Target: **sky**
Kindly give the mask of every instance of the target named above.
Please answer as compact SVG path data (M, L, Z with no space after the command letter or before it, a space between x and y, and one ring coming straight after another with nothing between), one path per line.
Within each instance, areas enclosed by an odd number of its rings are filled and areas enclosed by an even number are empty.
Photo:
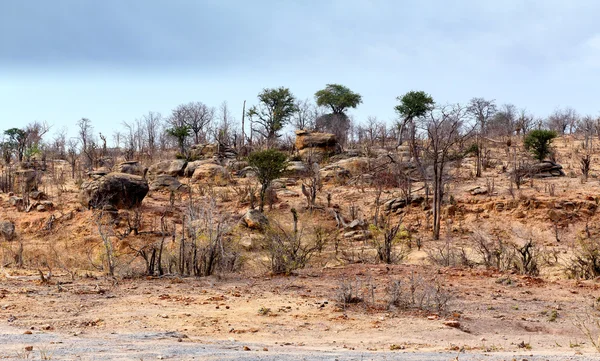
M363 104L349 112L357 122L364 122L369 115L391 123L395 118L396 97L414 89L429 92L438 104L463 103L474 97L494 98L498 104L511 103L543 118L558 107L572 106L581 114L599 115L598 93L600 89L600 29L597 25L600 2L593 0L454 0L404 1L400 0L73 0L0 1L0 129L23 126L32 121L47 121L55 131L65 126L73 136L77 119L90 118L96 131L111 135L125 121L131 121L153 110L167 116L179 104L197 100L216 108L225 100L236 118L241 119L243 100L250 106L257 103L257 94L264 88L287 86L298 99L313 98L315 92L330 83L341 83L363 96Z

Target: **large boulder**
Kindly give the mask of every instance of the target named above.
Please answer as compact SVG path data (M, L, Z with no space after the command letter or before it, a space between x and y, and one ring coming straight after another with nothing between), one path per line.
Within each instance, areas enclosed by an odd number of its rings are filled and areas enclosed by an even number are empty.
M189 152L190 158L198 160L210 158L217 154L218 150L218 144L195 144L190 148Z
M307 164L301 161L290 161L287 166L286 171L290 176L301 177L305 176L308 173L308 169Z
M165 189L172 191L176 191L182 189L184 186L177 178L166 174L162 174L157 176L150 182L149 187L150 191L155 191Z
M178 176L182 176L185 168L187 164L187 161L183 159L178 159L174 160L167 160L161 161L150 166L148 170L148 178L152 179L159 175L164 174L175 177Z
M326 156L332 155L339 152L340 148L335 135L330 133L311 132L304 130L296 130L296 137L295 146L300 155L303 159L321 159Z
M522 177L530 177L539 178L556 177L565 176L562 165L556 163L551 161L543 161L541 162L522 166L516 170L517 174Z
M145 176L148 169L140 164L139 162L135 161L127 161L121 163L117 165L116 172L129 174L136 175L144 177Z
M118 209L130 209L139 206L149 190L148 182L143 177L124 173L109 173L109 174L86 181L81 185L80 198L81 202L85 207L92 208L102 208L108 206L112 206Z
M228 180L228 173L225 167L212 163L207 163L199 166L195 169L192 178L194 181L207 180Z
M0 221L0 234L6 241L10 241L14 238L16 234L15 230L15 226L13 222L11 221Z
M200 160L196 161L188 162L183 175L186 177L192 177L196 169L201 166L207 164L214 164L216 165L217 163L215 159L208 159L204 160Z
M242 223L247 227L251 229L262 230L269 225L269 222L265 215L258 210L254 209L249 209L245 214L242 219Z
M347 178L361 174L363 174L367 170L369 163L369 159L365 157L355 157L341 160L337 162L324 167L319 171L321 179L325 181Z

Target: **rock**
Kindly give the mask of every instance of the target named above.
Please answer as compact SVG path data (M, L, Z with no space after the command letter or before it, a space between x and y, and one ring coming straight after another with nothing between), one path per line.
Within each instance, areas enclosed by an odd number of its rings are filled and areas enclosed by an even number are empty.
M445 321L442 323L446 326L456 328L460 328L460 322L459 322L455 320L447 320L449 321Z
M54 206L53 202L49 201L41 201L36 204L36 210L39 212L49 211L53 210Z
M339 152L340 148L335 135L330 133L311 132L304 130L296 130L296 138L295 145L299 152L300 156L304 159L321 159L326 156L332 155Z
M218 148L218 144L196 144L191 147L189 152L190 154L190 158L198 160L212 157L217 154Z
M161 161L150 166L148 170L148 178L153 179L157 176L163 174L169 175L174 177L183 175L184 170L187 164L187 161L183 159L178 159L174 160L167 160Z
M488 193L488 192L487 188L480 187L476 187L469 190L469 191L471 195L484 195Z
M277 197L285 197L283 198L290 197L299 197L299 193L286 189L280 189L278 190L277 191Z
M237 176L240 177L244 178L249 177L256 177L256 172L255 168L248 166L244 168L236 173Z
M366 222L355 219L345 226L345 230L349 231L362 230L366 229L367 225Z
M84 182L81 186L80 197L81 202L85 207L92 208L102 207L106 205L112 206L118 209L130 209L139 206L149 190L147 180L139 176L123 173L110 173L105 176L92 180Z
M306 130L298 130L295 132L296 136L295 145L298 150L302 150L308 148L331 148L337 146L337 140L335 135L330 133L311 132Z
M275 190L283 189L286 188L286 184L285 180L280 179L276 179L271 182L270 187Z
M181 189L184 185L176 178L165 174L157 175L156 178L150 182L149 187L150 191L155 191L165 189L172 191L176 191Z
M33 191L29 194L29 198L35 200L47 200L48 198L48 197L44 192L40 191Z
M207 159L205 160L201 160L190 162L188 162L183 174L186 177L192 177L196 169L201 166L207 164L217 164L217 161L214 159Z
M197 167L194 171L192 178L194 181L205 180L228 180L228 173L226 169L222 166L212 163L206 163L208 164L203 164Z
M264 214L259 211L254 209L249 209L245 214L242 219L242 221L247 227L251 229L262 230L270 223Z
M10 196L9 199L9 203L11 206L15 206L18 207L23 205L24 203L24 202L23 198L15 196Z
M368 167L368 158L362 157L355 157L341 160L322 168L319 172L320 176L324 181L328 181L334 179L338 179L349 178L356 175L364 174Z
M0 221L0 233L2 236L6 241L10 241L14 238L16 234L15 229L15 224L11 221Z
M543 178L565 176L562 165L549 161L543 161L541 162L524 166L516 170L517 174L521 175L522 177L526 177Z
M143 166L138 162L136 161L127 161L121 163L117 165L116 170L116 172L130 174L145 177L146 173L149 169Z
M286 170L287 172L290 176L299 177L305 176L308 171L308 167L307 166L304 162L300 161L289 161Z
M367 230L357 230L353 231L345 232L343 235L344 238L350 239L355 241L359 241L368 239L372 238L372 232L371 232Z

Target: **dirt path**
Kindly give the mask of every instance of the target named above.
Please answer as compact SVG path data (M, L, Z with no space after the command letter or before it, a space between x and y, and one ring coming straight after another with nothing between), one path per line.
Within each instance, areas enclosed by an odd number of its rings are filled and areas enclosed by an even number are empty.
M270 349L263 345L233 341L210 341L192 338L180 340L181 334L174 332L120 333L106 334L102 333L90 334L68 335L56 332L35 332L29 335L16 328L1 326L0 331L0 359L7 360L29 359L34 360L150 360L160 359L181 360L295 360L369 360L446 361L455 360L457 353L443 352L409 352L401 351L367 352L332 350L308 350L302 347L282 345L275 349ZM458 360L540 360L556 361L563 360L598 360L600 357L567 354L521 353L461 353Z

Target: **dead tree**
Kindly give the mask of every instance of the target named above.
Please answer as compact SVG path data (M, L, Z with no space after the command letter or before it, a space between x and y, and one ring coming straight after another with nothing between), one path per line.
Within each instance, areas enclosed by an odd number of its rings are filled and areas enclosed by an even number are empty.
M431 163L433 170L433 239L439 239L440 233L441 206L444 197L445 171L448 162L457 157L461 152L461 147L464 143L472 134L474 127L471 126L466 129L466 109L458 105L453 106L444 106L430 111L422 121L422 126L425 132L427 139L425 140L424 153L426 159Z

